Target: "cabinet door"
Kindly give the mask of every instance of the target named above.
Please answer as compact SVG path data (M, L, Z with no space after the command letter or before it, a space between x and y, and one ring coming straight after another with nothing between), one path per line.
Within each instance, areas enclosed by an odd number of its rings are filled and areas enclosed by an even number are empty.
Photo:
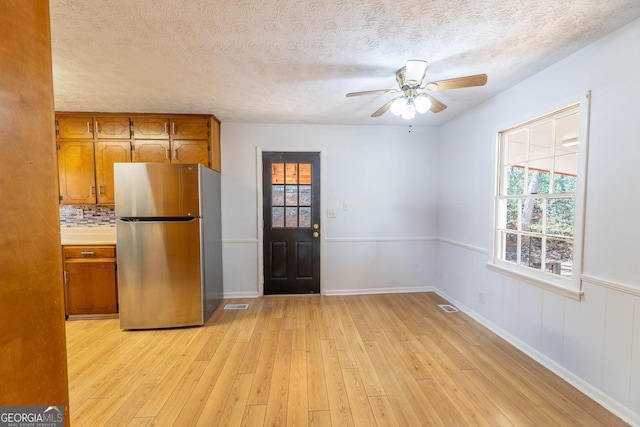
M57 139L92 139L94 135L94 130L93 117L89 116L79 117L71 117L59 116L56 118L57 130Z
M169 140L141 140L135 139L134 143L132 159L133 162L146 162L167 163L171 163L170 144Z
M200 163L207 167L210 167L209 156L209 147L208 140L174 140L172 143L173 152L171 162L176 163L193 164Z
M95 134L98 139L128 139L131 137L130 122L129 117L96 117L95 122Z
M108 314L117 313L116 270L114 261L91 261L65 262L66 303L68 315L89 314Z
M113 163L131 162L131 145L129 141L110 141L108 142L100 141L95 142L95 167L97 190L97 204L114 204L114 190Z
M169 133L170 121L168 117L160 116L152 116L148 117L133 117L132 124L133 137L136 139L169 139Z
M58 167L61 204L96 204L95 187L94 156L94 146L92 141L61 141L57 143L59 147L58 156Z
M208 139L209 135L209 118L172 118L171 123L171 137L174 139Z

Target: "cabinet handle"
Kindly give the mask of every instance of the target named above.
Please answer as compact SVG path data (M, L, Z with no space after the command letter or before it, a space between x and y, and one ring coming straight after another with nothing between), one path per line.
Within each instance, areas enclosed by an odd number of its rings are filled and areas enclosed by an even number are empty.
M96 134L99 134L100 133L99 128L99 122L96 121L95 127L96 131Z
M174 135L176 134L175 127L175 122L172 122L172 134Z
M166 159L170 159L170 151L169 149L165 149L165 157Z
M68 284L68 275L67 271L63 271L63 278L64 284Z
M95 187L96 186L92 185L90 187L90 195L93 196L95 195Z
M175 149L174 150L174 159L178 159L178 152L177 148Z
M103 185L99 185L98 188L98 194L100 195L104 195L104 190L103 192L104 187Z
M168 128L167 124L168 125L166 121L164 123L164 133L167 134L168 132Z
M92 133L91 124L92 123L88 121L86 122L87 126L87 131L88 133Z
M95 255L95 251L81 251L81 255L85 256L94 255Z

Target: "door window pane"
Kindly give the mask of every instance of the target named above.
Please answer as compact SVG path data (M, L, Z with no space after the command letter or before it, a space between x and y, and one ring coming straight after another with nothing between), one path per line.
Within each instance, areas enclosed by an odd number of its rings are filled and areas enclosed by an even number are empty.
M302 184L311 184L311 164L305 164L301 163L300 165L299 163L299 183Z
M296 228L298 225L298 208L296 207L286 207L286 221L285 226L288 228Z
M282 207L272 207L272 227L275 228L280 228L284 227L284 208Z
M298 204L298 186L292 185L287 185L286 188L286 205L289 206L297 206Z
M284 204L284 185L272 185L272 206L283 206Z
M297 164L293 164L287 163L286 166L286 183L289 184L294 184L298 183L298 166Z
M299 205L302 206L311 206L311 186L309 185L300 185L299 188Z
M285 180L284 179L284 173L285 169L284 167L284 163L273 163L272 166L272 183L275 184L284 184Z
M311 226L311 208L309 207L300 207L299 210L299 227L302 228L310 228Z

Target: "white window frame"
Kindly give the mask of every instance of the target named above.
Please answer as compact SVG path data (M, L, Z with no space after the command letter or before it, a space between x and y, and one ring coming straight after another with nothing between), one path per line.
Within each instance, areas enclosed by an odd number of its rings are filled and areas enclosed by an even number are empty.
M496 159L492 233L492 246L488 268L516 279L560 294L579 301L583 296L581 280L583 262L585 197L586 193L589 132L590 100L590 91L579 102L498 132L496 155ZM499 224L504 214L500 212L501 200L505 197L500 194L501 188L501 181L504 171L504 157L506 152L503 141L503 136L514 132L523 127L527 127L566 115L570 114L579 110L579 135L577 183L574 206L574 224L573 247L572 274L569 278L520 265L500 259L501 243Z

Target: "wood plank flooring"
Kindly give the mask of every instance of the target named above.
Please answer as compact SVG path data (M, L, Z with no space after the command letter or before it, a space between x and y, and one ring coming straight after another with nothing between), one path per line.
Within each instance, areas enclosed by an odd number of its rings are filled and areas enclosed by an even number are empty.
M67 321L67 340L71 426L78 426L400 426L482 426L486 425L543 426L617 426L626 424L580 392L462 313L446 313L436 305L447 302L433 293L350 296L279 296L242 300L225 300L205 326L170 330L121 331L117 319ZM248 310L222 310L224 303L250 303Z

